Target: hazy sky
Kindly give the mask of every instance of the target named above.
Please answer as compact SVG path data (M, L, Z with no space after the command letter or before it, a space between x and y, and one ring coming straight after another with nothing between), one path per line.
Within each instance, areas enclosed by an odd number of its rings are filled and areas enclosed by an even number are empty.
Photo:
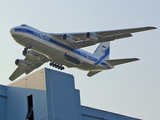
M61 0L0 0L0 53L1 57L0 61L1 65L0 70L1 70L1 74L0 84L6 85L12 82L8 78L17 67L14 62L17 58L24 59L22 52L24 48L15 42L12 38L9 32L10 28L20 25L24 23L34 27L42 31L54 33L77 32L84 32L95 31L110 30L139 27L153 26L160 28L160 1L158 0L110 0ZM111 70L104 71L90 78L86 76L87 72L72 68L67 68L63 71L74 75L76 88L80 90L81 98L81 104L84 105L112 112L147 120L160 120L160 54L159 56L160 48L160 29L152 30L133 34L133 37L129 38L121 39L111 42L111 46L110 59L131 58L137 57L141 60L138 61L118 66ZM96 49L97 45L90 47L84 49L92 53ZM52 68L47 63L38 69L38 70L44 67Z

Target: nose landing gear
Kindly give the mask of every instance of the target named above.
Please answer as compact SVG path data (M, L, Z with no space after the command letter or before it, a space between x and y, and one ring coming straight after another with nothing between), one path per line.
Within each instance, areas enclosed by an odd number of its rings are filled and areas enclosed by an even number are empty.
M58 69L63 70L64 70L64 66L61 66L63 65L56 62L52 61L51 61L49 65Z

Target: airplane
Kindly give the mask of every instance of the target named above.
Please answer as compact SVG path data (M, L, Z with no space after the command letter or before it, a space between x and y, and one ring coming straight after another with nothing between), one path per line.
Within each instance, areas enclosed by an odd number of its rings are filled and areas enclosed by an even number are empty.
M22 53L25 57L25 59L17 59L14 63L18 66L17 68L9 78L12 82L14 80L23 74L23 73L28 74L45 63L50 61L50 66L52 66L58 69L63 70L65 66L69 68L73 68L72 67L87 71L89 71L87 75L88 76L90 77L104 70L110 69L114 68L114 66L134 61L139 60L138 58L115 59L111 60L109 59L110 49L110 41L123 38L132 37L132 33L144 31L149 30L156 29L158 28L152 27L145 27L126 29L115 30L105 31L92 32L74 33L57 33L59 34L52 33L48 33L40 31L32 27L25 24L15 27L11 28L10 31L11 35L16 42L25 47ZM94 45L99 43L99 45L93 54L79 48L82 48Z

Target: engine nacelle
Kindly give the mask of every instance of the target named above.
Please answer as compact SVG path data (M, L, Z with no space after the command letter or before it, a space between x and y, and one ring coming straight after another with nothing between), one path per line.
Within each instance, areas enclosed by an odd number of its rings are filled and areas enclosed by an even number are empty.
M62 36L62 40L66 42L73 43L75 42L75 38L69 35L65 34Z
M23 53L24 56L31 59L35 57L36 56L32 51L28 50L24 50Z
M27 63L26 64L23 60L19 59L16 59L15 64L21 68L24 68L28 66Z
M85 35L86 38L94 42L97 42L99 38L98 36L92 33L89 32L88 31Z

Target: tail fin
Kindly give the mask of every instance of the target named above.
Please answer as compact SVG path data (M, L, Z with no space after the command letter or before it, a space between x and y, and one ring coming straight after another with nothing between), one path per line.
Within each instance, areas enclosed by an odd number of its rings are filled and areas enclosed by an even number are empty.
M102 57L102 55L104 60L109 60L110 46L110 42L104 42L100 44L94 52L93 54L99 57Z

